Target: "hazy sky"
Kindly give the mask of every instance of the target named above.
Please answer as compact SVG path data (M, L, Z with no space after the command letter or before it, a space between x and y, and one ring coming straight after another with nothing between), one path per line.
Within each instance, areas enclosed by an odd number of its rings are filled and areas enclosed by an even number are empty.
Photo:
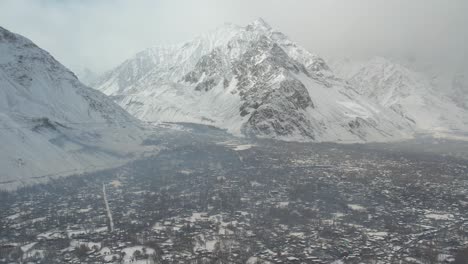
M244 25L259 17L264 18L270 25L286 34L293 40L306 47L309 51L325 57L337 57L364 58L376 55L411 58L423 63L457 67L468 64L468 0L462 0L196 0L22 0L0 0L0 25L10 30L24 35L48 51L64 64L74 70L79 70L86 67L99 72L113 67L140 50L158 44L170 44L186 41L199 34L212 30L226 22Z

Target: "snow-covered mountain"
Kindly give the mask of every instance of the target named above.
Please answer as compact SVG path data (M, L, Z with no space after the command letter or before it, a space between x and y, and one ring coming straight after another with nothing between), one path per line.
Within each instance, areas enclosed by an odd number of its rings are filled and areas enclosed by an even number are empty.
M0 168L0 188L15 187L27 182L44 180L54 175L70 174L105 167L114 166L127 158L129 153L139 145L141 133L137 120L100 92L81 84L75 75L58 62L48 53L26 38L0 27Z
M447 88L440 85L435 85L433 80L426 74L412 70L400 64L381 57L377 57L365 62L353 62L349 60L345 60L335 64L336 71L341 73L341 77L347 79L352 86L356 87L359 93L367 97L382 106L388 108L397 113L412 123L419 131L424 132L450 134L464 132L468 132L468 113L464 107L463 100L468 94L463 85L463 78L459 76L453 80L453 93L447 94Z
M412 132L411 122L392 111L371 102L342 80L336 77L326 64L324 60L291 41L283 34L273 29L260 18L244 27L227 24L208 34L200 36L189 42L169 47L154 47L141 52L101 77L93 86L111 96L124 108L135 116L143 120L180 121L207 124L223 128L236 135L249 135L290 140L334 141L349 142L384 141L399 139L410 136Z

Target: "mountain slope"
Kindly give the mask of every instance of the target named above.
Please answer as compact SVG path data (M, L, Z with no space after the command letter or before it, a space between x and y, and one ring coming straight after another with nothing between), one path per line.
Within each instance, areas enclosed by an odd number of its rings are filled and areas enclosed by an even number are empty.
M86 169L111 166L123 161L126 157L140 142L141 131L135 119L101 93L80 83L75 75L58 62L48 53L38 47L29 40L0 27L0 144L2 148L0 155L0 188L14 187L34 181L42 181L48 179L45 175L78 173Z
M418 130L422 132L439 133L457 133L461 131L468 131L468 112L462 108L462 95L467 93L462 91L463 87L461 79L456 87L458 95L451 98L445 95L445 88L434 86L430 79L425 75L409 69L399 64L383 58L375 58L365 63L362 63L358 66L352 66L348 67L348 79L351 84L356 87L359 93L371 99L378 104L390 109L403 117L413 123ZM454 101L457 96L459 101Z
M234 134L290 140L337 141L355 142L394 140L409 136L412 129L408 122L396 114L368 101L343 81L335 77L323 59L310 53L259 19L244 27L226 25L209 34L204 35L181 45L166 48L156 47L143 51L100 78L95 87L107 94L133 115L144 120L178 121L208 124L223 128Z

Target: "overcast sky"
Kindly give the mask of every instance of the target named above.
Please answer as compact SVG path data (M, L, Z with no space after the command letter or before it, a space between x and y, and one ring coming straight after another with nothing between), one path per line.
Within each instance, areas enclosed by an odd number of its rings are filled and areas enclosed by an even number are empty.
M468 64L468 1L463 0L198 0L31 0L0 0L0 25L10 30L28 37L40 46L48 51L64 64L75 71L87 67L94 71L101 72L115 66L138 51L157 44L172 44L189 40L195 36L214 29L226 22L244 25L259 17L264 18L270 25L286 34L293 40L306 47L309 51L325 57L335 57L364 58L377 55L414 59L421 63L429 63L457 68Z

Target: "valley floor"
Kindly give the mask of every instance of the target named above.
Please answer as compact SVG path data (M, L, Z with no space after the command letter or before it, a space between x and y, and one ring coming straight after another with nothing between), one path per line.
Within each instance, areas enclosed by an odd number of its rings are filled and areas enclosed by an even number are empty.
M234 138L217 129L196 125L161 126L153 137L145 141L146 146L159 146L160 153L139 159L121 167L80 176L57 179L47 183L0 195L0 263L175 263L450 263L468 246L468 160L462 144L424 139L410 143L353 145L292 143L264 140L254 141ZM457 145L460 151L446 154L442 153L446 144ZM114 232L110 232L110 217L113 221ZM108 213L104 200L110 205ZM103 184L107 198L103 198Z

